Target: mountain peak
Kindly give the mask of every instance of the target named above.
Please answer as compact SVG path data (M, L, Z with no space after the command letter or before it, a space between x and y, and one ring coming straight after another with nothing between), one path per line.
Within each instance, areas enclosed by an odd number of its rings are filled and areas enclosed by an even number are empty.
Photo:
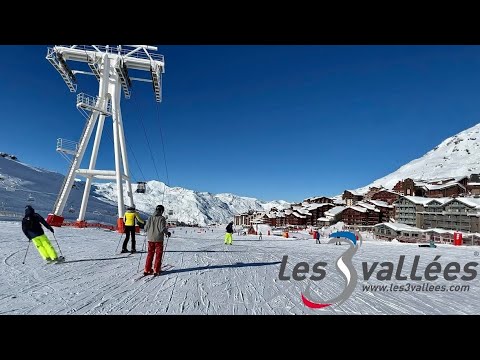
M430 180L449 177L468 176L472 174L480 173L480 123L472 127L462 131L455 135L446 139L434 148L421 157L410 162L404 165L397 170L388 175L376 180L368 186L357 189L357 191L364 193L372 186L383 186L391 190L398 181L408 178L420 180Z

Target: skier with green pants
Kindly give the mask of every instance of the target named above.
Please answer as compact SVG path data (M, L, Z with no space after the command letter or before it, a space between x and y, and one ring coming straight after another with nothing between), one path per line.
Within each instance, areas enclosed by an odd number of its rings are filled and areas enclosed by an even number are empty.
M233 231L234 233L233 226L233 221L229 223L226 228L226 231L224 243L227 245L232 245L233 237Z
M42 216L36 213L32 206L27 205L25 209L25 216L22 221L22 230L25 235L29 240L33 242L41 256L45 260L50 261L62 261L63 257L59 258L55 250L51 244L49 240L45 234L41 225L42 224L54 234L54 229L48 224Z

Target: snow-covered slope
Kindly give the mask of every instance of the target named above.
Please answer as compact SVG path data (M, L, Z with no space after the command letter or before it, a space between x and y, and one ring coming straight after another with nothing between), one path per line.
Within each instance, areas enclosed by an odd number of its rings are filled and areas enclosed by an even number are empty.
M0 156L0 212L9 214L11 213L23 215L25 206L28 204L33 206L37 212L45 216L52 211L58 193L64 179L63 175L6 158ZM89 205L87 210L86 219L96 221L100 221L113 224L116 223L116 206L112 206L107 200L99 197L92 193L89 200ZM63 215L66 219L73 220L78 216L78 212L83 194L84 182L75 181L75 186L72 190Z
M447 139L423 156L404 165L394 172L373 182L369 185L356 190L363 192L367 192L369 187L382 185L387 188L392 189L397 182L406 178L429 180L446 177L469 175L473 173L480 173L480 123Z
M114 254L120 238L117 233L98 229L79 229L64 227L55 230L57 242L52 241L56 249L60 247L66 259L63 264L46 264L32 245L26 253L27 242L18 222L4 222L0 231L0 315L149 315L153 314L268 315L400 314L480 314L480 309L478 280L467 282L443 280L442 273L436 281L395 281L395 285L426 286L470 286L468 291L401 291L363 291L363 286L390 286L393 282L378 280L374 273L368 281L363 281L362 262L390 261L397 263L400 256L406 257L403 269L412 269L415 257L422 252L418 274L423 276L423 268L438 255L443 269L448 263L457 262L462 266L472 259L474 251L480 250L480 246L458 246L439 244L435 250L419 250L417 244L392 243L365 238L352 262L358 272L359 280L352 295L341 305L312 310L303 304L301 294L308 285L320 297L337 295L344 287L344 278L335 270L334 261L344 252L346 247L329 244L327 238L322 238L320 246L306 233L295 233L296 238L263 235L263 241L254 235L244 236L233 235L233 245L223 245L224 226L206 229L178 228L174 229L162 262L167 268L161 276L140 278L146 256L140 252L134 255ZM316 264L320 259L328 264L325 278L320 281L296 281L290 276L297 263ZM286 254L288 258L284 273L289 280L279 280L282 259ZM138 250L145 247L145 236L140 236L137 241ZM408 270L403 270L402 274L409 275Z
M178 187L167 187L164 183L150 180L147 184L147 192L143 194L134 193L134 200L138 209L146 214L150 214L158 204L164 204L167 212L174 211L169 216L185 223L204 225L214 223L227 223L233 219L233 215L250 210L268 210L272 207L283 208L289 205L286 201L263 202L254 198L243 197L231 194L213 194L205 192L198 192ZM23 213L26 204L31 204L40 213L45 215L51 212L64 177L60 174L41 169L6 158L0 157L0 211ZM99 183L92 186L91 193L86 216L86 220L92 220L115 224L117 215L116 204L116 183ZM76 219L81 202L85 182L76 181L75 186L72 190L66 207L63 216L68 219ZM135 183L132 191L136 190Z

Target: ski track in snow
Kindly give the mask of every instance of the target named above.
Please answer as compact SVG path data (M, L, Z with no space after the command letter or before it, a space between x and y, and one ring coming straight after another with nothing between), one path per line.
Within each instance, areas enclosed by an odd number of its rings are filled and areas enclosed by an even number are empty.
M21 264L28 244L17 222L4 222L0 234L1 279L0 286L0 314L147 314L384 314L472 314L480 312L480 304L477 300L480 293L478 280L471 281L469 292L363 292L362 261L372 262L397 261L400 255L406 255L405 268L412 265L414 255L421 255L422 260L419 269L440 254L442 265L457 260L462 266L467 262L480 260L474 253L480 247L464 247L440 246L436 249L421 249L414 245L394 244L375 241L365 241L353 260L359 278L356 290L350 298L341 305L318 310L309 309L302 303L300 295L308 284L320 300L336 296L343 288L343 280L335 269L335 260L347 247L324 243L319 245L312 239L287 239L267 235L262 242L255 236L234 236L233 246L223 245L223 227L215 228L214 232L203 233L177 228L168 245L163 262L174 266L158 277L147 277L134 282L140 275L137 269L141 255L140 271L143 271L146 254L142 252L131 255L112 255L119 242L117 233L94 229L58 228L55 233L67 261L60 264L45 264L32 243L29 247L25 265ZM278 277L283 255L289 255L286 274L290 276L294 265L303 260L312 265L319 261L327 261L327 275L322 281L280 281ZM382 284L374 278L367 284ZM137 242L143 246L144 237L140 236ZM445 280L437 280L434 285L445 284ZM52 236L52 244L59 249Z

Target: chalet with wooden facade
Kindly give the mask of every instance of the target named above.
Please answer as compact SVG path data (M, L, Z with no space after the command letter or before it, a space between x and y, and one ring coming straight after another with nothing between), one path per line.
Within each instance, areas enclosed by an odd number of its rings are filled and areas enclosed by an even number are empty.
M310 216L310 220L307 220L307 225L317 226L317 219L321 217L324 217L325 212L334 207L336 207L331 203L313 203L305 206L305 208ZM305 213L302 214L306 215Z
M454 197L466 195L469 178L466 176L460 176L458 177L453 177L436 179L428 181L407 179L398 182L392 190L396 191L405 196L414 196L434 198L443 197Z
M345 202L347 206L355 205L357 202L363 200L364 195L354 190L345 190L342 196L342 198Z
M469 179L466 186L468 194L474 196L480 195L480 174L472 174Z
M408 178L401 181L397 182L398 183L394 186L393 191L400 194L404 196L414 196L415 194L415 183L413 179Z
M322 226L329 226L336 223L342 219L342 212L347 208L344 206L336 206L326 211L325 212L323 217L317 218L317 226L321 227Z
M390 205L394 203L400 196L399 194L393 191L386 189L379 191L372 195L371 200L377 200L385 202Z
M349 225L372 226L380 222L380 211L377 209L373 209L362 206L353 205L347 207L342 213L342 220L345 224Z
M283 211L269 211L271 212L267 213L268 219L268 224L273 227L282 227L286 225L285 219L285 215Z
M423 234L423 230L406 224L400 223L381 223L374 226L373 229L374 236L379 239L387 240L391 241L391 240L395 239L402 242L405 241L409 242L416 241L422 238Z
M372 196L376 193L385 188L381 187L383 186L379 187L370 187L368 191L364 196L363 200L367 200L372 199Z
M306 226L306 216L299 213L295 210L291 210L287 209L286 211L285 209L285 224L286 226L290 225L297 226Z
M328 203L332 203L333 205L334 200L328 197L322 196L320 197L316 197L308 198L303 201L305 203L314 203L319 204Z
M454 182L447 182L443 184L420 183L416 183L416 190L415 192L416 196L428 197L429 198L452 197L456 197L467 192L466 186L463 186L462 184Z
M395 209L394 205L391 205L386 202L379 200L367 200L366 202L371 204L375 206L380 212L380 222L389 222L390 220L395 218Z
M471 182L467 183L467 192L472 195L475 196L476 196L480 195L480 182Z

